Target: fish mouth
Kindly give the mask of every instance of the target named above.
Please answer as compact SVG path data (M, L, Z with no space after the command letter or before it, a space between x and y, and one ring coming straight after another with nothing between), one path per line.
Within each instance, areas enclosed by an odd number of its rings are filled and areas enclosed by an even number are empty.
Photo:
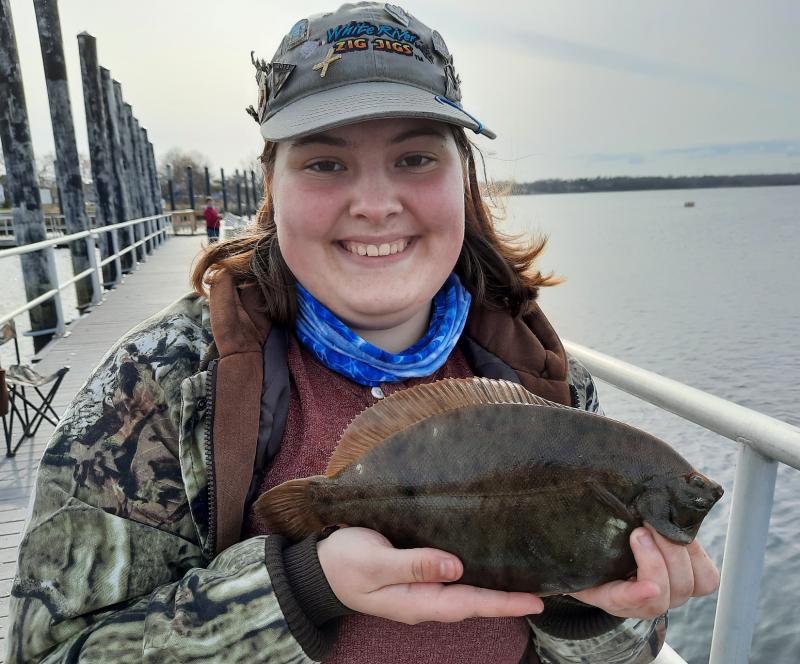
M716 501L710 501L706 499L697 499L691 504L683 504L678 511L672 505L670 508L670 534L665 536L674 541L688 544L694 539L705 517L708 513L710 509Z

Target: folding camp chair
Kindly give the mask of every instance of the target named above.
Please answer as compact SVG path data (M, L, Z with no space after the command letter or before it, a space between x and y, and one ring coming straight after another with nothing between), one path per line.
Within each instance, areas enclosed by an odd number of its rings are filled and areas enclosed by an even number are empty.
M0 347L13 340L16 362L5 370L5 381L8 391L8 410L2 417L8 457L14 456L24 439L35 435L44 420L56 426L59 416L51 405L62 380L69 369L66 365L47 377L35 371L30 365L22 364L15 325L12 319L0 328ZM14 443L16 421L22 429L19 439Z

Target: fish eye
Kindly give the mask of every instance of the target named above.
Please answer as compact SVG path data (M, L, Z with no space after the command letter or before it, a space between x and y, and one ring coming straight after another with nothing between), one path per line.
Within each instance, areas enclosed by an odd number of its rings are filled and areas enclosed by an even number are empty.
M706 487L707 483L705 479L701 475L697 474L691 474L687 479L688 483L692 486L698 488L702 488Z

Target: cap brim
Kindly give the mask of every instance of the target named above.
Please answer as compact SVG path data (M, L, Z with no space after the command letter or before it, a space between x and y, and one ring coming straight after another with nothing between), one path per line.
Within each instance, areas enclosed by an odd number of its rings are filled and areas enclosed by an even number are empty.
M438 100L432 93L413 86L387 82L363 82L343 86L319 92L299 100L278 111L261 125L261 133L268 141L280 141L295 138L340 126L373 119L397 117L433 119L464 127L493 139L497 136L469 114L455 106Z

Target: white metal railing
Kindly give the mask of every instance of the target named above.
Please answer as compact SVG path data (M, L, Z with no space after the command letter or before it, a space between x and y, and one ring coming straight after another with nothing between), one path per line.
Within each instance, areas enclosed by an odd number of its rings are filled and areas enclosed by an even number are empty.
M47 235L51 237L65 235L67 231L65 215L59 214L43 214L43 221ZM14 241L14 236L13 215L9 214L0 214L0 240L7 241ZM97 226L97 216L93 213L87 214L89 222L89 227L93 229Z
M593 376L648 402L739 443L739 451L721 574L721 580L711 646L710 664L747 664L754 630L767 536L772 508L778 461L800 470L800 429L789 424L566 340L564 345L568 353L583 363ZM664 664L684 661L672 652L665 654Z
M687 662L679 655L666 643L664 643L660 652L656 659L653 662L653 664L687 664Z
M61 301L61 292L81 279L91 278L93 286L92 305L97 305L101 301L102 283L102 268L112 262L116 265L116 276L115 283L119 282L122 273L120 257L160 237L162 241L166 236L167 226L171 218L170 212L98 227L93 229L12 248L0 250L0 259L17 256L42 250L46 252L50 282L54 287L9 313L0 314L0 326L40 304L54 298L57 320L56 328L51 331L57 335L63 335L65 331L65 323ZM54 246L80 240L86 240L90 267L60 284L55 265ZM119 249L118 230L126 228L139 227L143 228L142 237L123 249ZM96 240L106 234L110 234L113 252L102 260L98 260L96 250ZM167 223L161 224L162 219Z

